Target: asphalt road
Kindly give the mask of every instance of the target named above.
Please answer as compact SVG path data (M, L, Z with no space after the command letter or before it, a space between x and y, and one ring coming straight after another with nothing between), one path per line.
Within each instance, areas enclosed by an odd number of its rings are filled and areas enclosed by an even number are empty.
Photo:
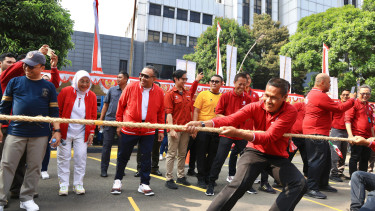
M164 177L152 176L150 187L155 191L155 196L145 196L137 191L140 179L134 176L136 164L135 159L137 154L133 153L126 170L126 175L123 180L123 191L121 195L111 195L110 192L113 182L116 165L116 147L112 153L110 166L108 172L110 177L104 178L100 177L100 160L101 154L96 150L88 154L86 173L84 181L84 186L87 194L78 196L72 190L72 185L69 189L69 195L64 197L58 195L58 180L56 170L56 159L55 152L52 152L51 160L48 171L51 178L47 180L40 180L38 189L39 197L34 201L39 205L41 210L75 210L79 211L90 210L101 210L108 211L117 210L121 211L128 210L166 210L171 211L205 210L209 205L213 198L204 194L205 190L199 188L195 186L197 181L195 177L188 176L188 179L193 185L189 187L179 186L178 190L171 190L165 187L165 181ZM328 199L322 200L304 197L297 206L296 210L322 211L325 210L348 210L350 203L350 188L347 180L343 183L332 183L331 185L338 189L338 193L327 193ZM258 191L258 194L252 195L246 193L237 203L233 210L268 210L276 198L278 194L270 194ZM218 185L215 189L215 195L227 184L226 179L228 171L228 166L224 165L218 181ZM9 206L6 210L20 210L18 199L10 199ZM301 171L302 165L301 157L297 154L293 162ZM165 173L165 160L159 162L160 172ZM259 184L254 184L254 188L258 189ZM72 172L73 167L73 160L70 167ZM274 179L269 177L271 185ZM71 173L71 185L73 178Z

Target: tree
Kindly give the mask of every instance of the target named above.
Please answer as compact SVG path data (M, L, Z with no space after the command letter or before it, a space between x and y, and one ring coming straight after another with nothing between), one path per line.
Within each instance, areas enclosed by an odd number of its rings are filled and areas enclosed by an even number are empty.
M196 62L198 70L203 70L205 77L204 82L208 81L212 75L216 74L216 38L217 22L219 22L222 30L220 34L220 50L222 58L222 65L224 80L226 80L226 44L232 45L234 40L234 46L238 47L237 48L237 70L241 63L241 62L248 50L255 41L253 37L242 27L233 19L221 18L215 18L213 26L208 27L206 31L198 38L198 42L194 49L194 53L190 54L184 56L184 59ZM243 66L243 70L250 70L256 68L255 58L250 58L248 57Z
M19 54L24 54L29 51L39 49L43 44L47 44L53 49L59 57L58 67L65 66L71 62L66 59L69 50L73 48L74 45L71 40L71 36L73 32L73 22L70 18L68 11L62 8L58 0L0 0L0 52L11 52Z
M330 8L325 12L313 15L303 18L299 21L297 31L294 35L290 37L290 42L282 47L281 54L292 57L293 83L296 79L305 77L307 72L321 72L322 60L322 47L323 43L327 44L330 48L329 55L329 68L330 76L338 77L338 83L339 89L348 88L356 85L357 78L363 83L368 83L370 86L375 87L375 80L374 76L375 68L375 24L373 20L375 20L375 12L367 11L355 8L351 4L340 8ZM293 85L294 91L301 94L304 90L301 87Z
M251 30L246 24L245 26L246 30L254 37L260 37L261 35L265 35L263 39L255 46L253 55L261 55L256 57L256 68L251 73L253 80L253 88L263 89L265 88L267 81L273 77L279 77L280 68L279 63L279 55L281 47L287 43L289 36L289 32L286 26L280 27L281 24L278 20L277 22L273 21L270 15L266 14L260 14L262 15L254 14L254 22Z
M375 0L364 0L363 2L362 9L366 11L370 11L374 12L375 10Z

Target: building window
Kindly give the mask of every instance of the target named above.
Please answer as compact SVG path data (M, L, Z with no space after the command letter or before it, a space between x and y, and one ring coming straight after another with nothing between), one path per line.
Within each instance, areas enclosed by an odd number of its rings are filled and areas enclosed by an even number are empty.
M150 31L149 29L148 34L148 41L154 42L158 42L159 44L160 36L160 32L154 31Z
M162 36L162 43L174 44L173 43L173 34L167 33L163 33Z
M195 37L189 37L189 47L192 47L197 45L197 38Z
M349 1L348 3L348 0L344 0L344 5L348 5Z
M272 0L266 0L266 13L270 15L271 17L272 15Z
M216 0L217 3L222 3L222 0Z
M250 9L250 0L243 0L243 13L242 17L243 17L242 21L243 25L249 25Z
M212 25L212 15L204 14L203 15L203 19L202 23L206 25Z
M254 12L258 14L261 14L261 6L262 0L254 0Z
M194 12L190 11L190 22L200 23L200 13L196 12Z
M175 70L176 70L176 66L166 65L161 64L147 63L147 65L151 65L155 67L159 73L159 79L172 79L172 75Z
M161 5L154 4L150 3L149 13L150 15L161 16Z
M174 19L175 8L164 6L163 17L172 18Z
M119 72L122 71L127 72L127 60L120 60L119 67Z
M187 38L187 36L180 35L176 35L176 45L186 46Z
M186 10L181 9L177 9L177 19L180 20L187 21L188 13L188 11Z
M355 8L357 4L356 5L356 0L352 0L352 6L353 4Z

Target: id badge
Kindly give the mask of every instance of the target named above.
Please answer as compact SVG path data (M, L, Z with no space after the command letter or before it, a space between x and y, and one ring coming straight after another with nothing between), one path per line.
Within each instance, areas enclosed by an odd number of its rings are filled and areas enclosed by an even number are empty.
M368 116L368 122L371 123L372 123L371 120L370 116L369 118Z

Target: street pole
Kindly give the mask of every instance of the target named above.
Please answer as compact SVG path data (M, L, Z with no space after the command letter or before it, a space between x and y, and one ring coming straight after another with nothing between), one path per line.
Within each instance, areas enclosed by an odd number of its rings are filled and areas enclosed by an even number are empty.
M134 38L134 32L135 24L136 8L136 4L137 0L134 0L134 7L132 23L132 32L131 43L130 52L129 69L129 76L132 76L133 60L133 54Z
M241 64L238 72L242 72L242 67L244 62L251 51L253 49L257 43L258 42L260 42L265 36L263 33L255 42L251 47L245 56Z

